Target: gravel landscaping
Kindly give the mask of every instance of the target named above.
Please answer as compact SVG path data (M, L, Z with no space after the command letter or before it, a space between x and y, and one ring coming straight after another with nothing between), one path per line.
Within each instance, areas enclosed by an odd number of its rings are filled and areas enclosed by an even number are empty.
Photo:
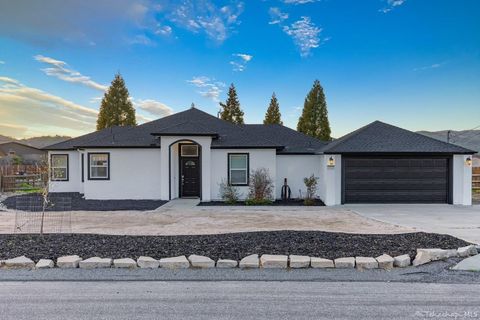
M51 193L49 196L52 205L47 208L47 211L64 211L68 210L77 211L107 211L130 210L137 210L142 211L153 210L165 204L168 201L156 200L85 200L80 193ZM2 201L3 205L9 209L16 209L26 211L37 211L41 208L42 198L40 194L23 194L9 197Z
M267 205L260 205L263 206L305 206L304 201L301 199L293 199L286 201L280 200L276 200L273 202ZM231 204L228 204L222 201L210 201L208 202L201 202L197 205L200 206L247 206L245 202L246 201L239 201L235 203ZM321 200L317 199L314 204L310 205L311 206L325 206L325 205Z
M304 255L332 259L340 257L371 256L379 256L386 253L392 256L407 254L414 258L417 248L435 248L454 249L470 244L464 241L448 235L421 233L413 233L390 235L375 235L336 233L316 231L274 231L270 232L256 232L209 235L161 236L125 236L86 234L47 234L42 237L38 235L20 234L16 235L8 234L0 234L0 259L8 259L24 255L36 261L40 259L55 259L61 256L76 255L86 258L95 256L113 258L123 258L127 257L136 259L141 256L149 256L156 259L193 254L206 256L216 260L221 258L239 260L251 254L261 254Z

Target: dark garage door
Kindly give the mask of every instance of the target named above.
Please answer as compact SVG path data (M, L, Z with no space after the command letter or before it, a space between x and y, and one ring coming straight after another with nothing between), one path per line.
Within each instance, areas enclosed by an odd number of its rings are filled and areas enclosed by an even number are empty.
M449 157L407 157L401 156L352 157L344 156L343 166L344 174L343 191L344 203L449 203Z

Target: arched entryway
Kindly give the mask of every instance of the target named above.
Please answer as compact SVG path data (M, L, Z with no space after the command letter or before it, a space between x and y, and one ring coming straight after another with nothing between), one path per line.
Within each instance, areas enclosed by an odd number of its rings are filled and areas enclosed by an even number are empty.
M202 182L201 145L194 140L186 139L179 139L169 145L169 199L180 198L201 198L202 192Z

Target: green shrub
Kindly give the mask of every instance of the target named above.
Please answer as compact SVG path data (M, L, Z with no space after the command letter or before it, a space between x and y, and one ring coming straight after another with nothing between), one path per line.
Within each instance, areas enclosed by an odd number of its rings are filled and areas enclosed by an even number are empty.
M315 197L317 189L318 181L318 177L315 177L313 173L310 177L308 177L304 178L304 183L306 187L306 196L304 200L304 204L308 206L314 205L315 203Z
M250 206L265 205L269 205L273 203L273 201L269 199L247 199L245 202L245 204Z

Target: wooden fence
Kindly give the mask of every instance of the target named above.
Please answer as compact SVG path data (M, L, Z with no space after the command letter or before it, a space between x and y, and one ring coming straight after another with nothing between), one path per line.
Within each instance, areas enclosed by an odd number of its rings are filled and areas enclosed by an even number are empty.
M44 166L36 165L0 165L0 192L30 191L34 191L43 187L47 183L48 177L46 173L47 171Z
M474 167L472 171L472 189L476 191L480 191L480 167Z

